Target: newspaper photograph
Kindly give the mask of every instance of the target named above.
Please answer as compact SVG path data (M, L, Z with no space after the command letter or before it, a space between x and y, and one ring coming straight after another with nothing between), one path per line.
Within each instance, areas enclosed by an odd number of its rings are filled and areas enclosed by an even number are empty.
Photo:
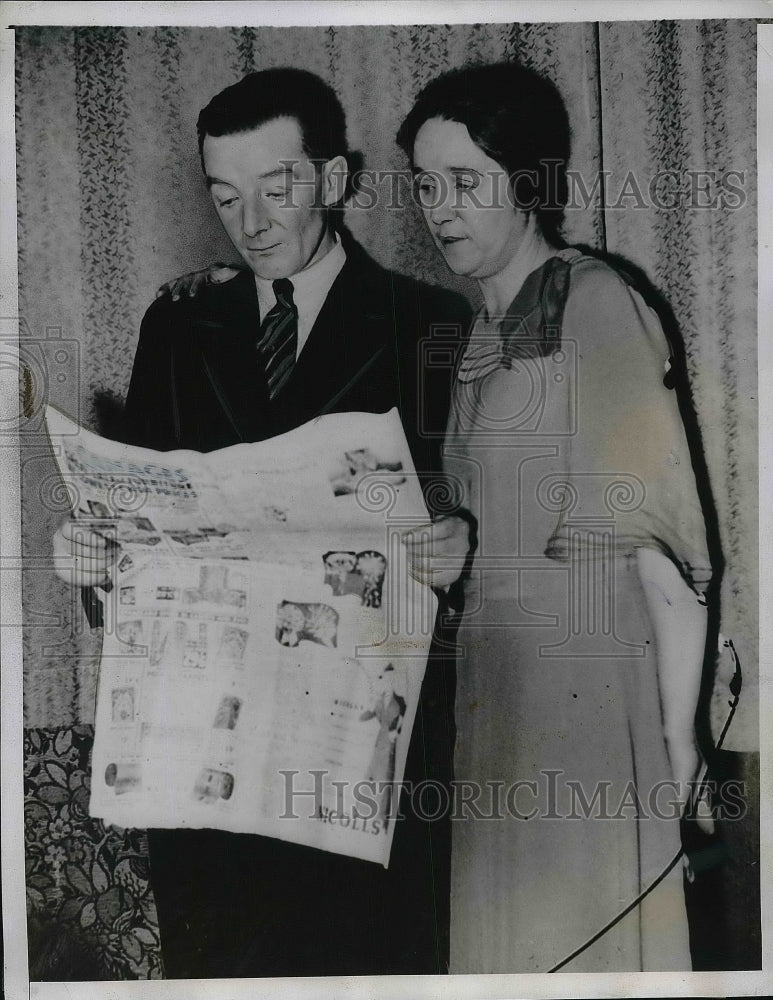
M98 686L90 813L116 826L203 827L261 834L388 865L400 782L433 628L436 601L430 590L409 577L399 532L429 521L397 413L330 415L267 442L237 446L206 455L192 452L161 453L119 445L81 429L51 407L46 422L77 519L118 548L104 603L104 637Z

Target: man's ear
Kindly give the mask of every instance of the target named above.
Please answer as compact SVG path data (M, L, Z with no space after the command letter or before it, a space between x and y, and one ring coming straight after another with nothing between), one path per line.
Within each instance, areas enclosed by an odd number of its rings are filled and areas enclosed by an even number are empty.
M325 162L322 167L321 180L321 199L324 206L331 207L341 202L345 194L348 175L348 166L345 156L339 155Z

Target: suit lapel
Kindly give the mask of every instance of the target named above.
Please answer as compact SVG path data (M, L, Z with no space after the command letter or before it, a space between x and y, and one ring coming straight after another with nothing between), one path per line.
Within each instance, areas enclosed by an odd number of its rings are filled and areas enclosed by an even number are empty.
M289 417L296 425L330 411L364 379L388 348L390 324L381 292L383 276L378 266L347 248L347 260L330 290L291 376L273 402L280 424L284 425Z
M221 416L231 428L236 440L251 441L264 437L271 431L267 421L267 393L264 373L258 361L255 349L259 328L259 315L256 289L251 272L243 272L222 287L213 286L207 300L193 318L191 326L199 356L203 381L211 391L215 406L219 407Z

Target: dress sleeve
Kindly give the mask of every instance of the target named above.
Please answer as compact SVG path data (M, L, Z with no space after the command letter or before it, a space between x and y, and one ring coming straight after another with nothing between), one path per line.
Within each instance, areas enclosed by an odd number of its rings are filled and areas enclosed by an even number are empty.
M573 547L595 546L600 538L612 536L616 552L630 555L639 547L652 547L668 555L694 590L704 591L711 577L704 517L676 392L663 384L669 354L668 344L656 314L616 272L600 261L586 260L575 265L564 313L562 339L577 354L570 401L570 437L564 507L547 553L557 559L568 559Z

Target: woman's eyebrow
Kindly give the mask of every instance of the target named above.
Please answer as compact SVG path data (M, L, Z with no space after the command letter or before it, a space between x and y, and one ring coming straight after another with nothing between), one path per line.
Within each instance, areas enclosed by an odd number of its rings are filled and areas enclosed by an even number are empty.
M232 187L236 187L231 182L215 177L207 175L206 180L207 187L210 188L216 184Z

